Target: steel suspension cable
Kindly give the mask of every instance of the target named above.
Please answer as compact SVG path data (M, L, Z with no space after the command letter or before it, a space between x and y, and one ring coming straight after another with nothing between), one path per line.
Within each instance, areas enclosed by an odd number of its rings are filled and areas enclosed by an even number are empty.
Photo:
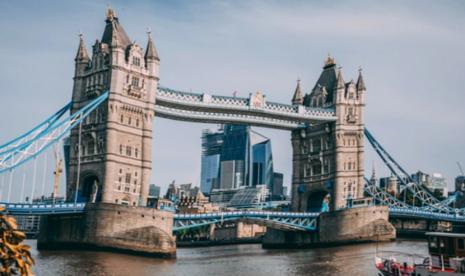
M14 170L13 168L10 172L10 176L9 183L8 191L7 202L10 203L11 195L12 184L14 175Z
M45 150L44 155L44 160L43 175L42 182L41 197L42 195L45 199L45 193L44 195L45 189L46 176L47 164L47 153Z
M1 145L0 146L0 153L4 153L10 151L19 145L14 146L10 146L24 139L33 134L37 131L42 130L31 137L31 140L34 136L39 135L52 125L68 111L71 107L71 102L70 102L54 114L32 129L18 137Z
M2 179L0 189L0 202L2 197L4 184L5 178L5 174L2 174Z
M37 159L38 158L34 157L33 162L33 173L32 182L33 182L30 200L31 205L33 201L33 198L35 190L36 182L37 166Z
M24 169L23 176L22 185L21 189L20 198L19 202L24 202L24 193L26 178L26 172Z

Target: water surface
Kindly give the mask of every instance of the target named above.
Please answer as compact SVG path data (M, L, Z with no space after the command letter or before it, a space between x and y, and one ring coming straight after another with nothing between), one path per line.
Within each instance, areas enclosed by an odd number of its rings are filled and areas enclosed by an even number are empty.
M364 244L325 248L297 250L263 250L259 244L234 245L192 248L178 248L176 260L163 260L152 258L105 252L75 251L36 251L36 240L28 240L27 243L33 247L33 253L36 263L34 270L37 275L158 275L214 275L218 276L229 275L252 275L256 276L285 275L377 275L374 266L374 258L376 250L376 244ZM427 245L425 241L416 241L400 240L395 242L378 244L379 251L383 251L385 255L398 254L402 253L423 256L427 255Z

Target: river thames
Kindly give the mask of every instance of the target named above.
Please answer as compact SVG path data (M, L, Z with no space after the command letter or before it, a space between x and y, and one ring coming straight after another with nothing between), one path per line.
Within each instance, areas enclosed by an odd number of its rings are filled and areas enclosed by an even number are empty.
M377 244L363 244L326 248L295 250L270 250L262 249L260 244L250 244L189 248L178 248L176 260L163 260L152 258L105 252L75 251L36 251L36 240L28 240L27 243L33 247L33 253L36 263L33 271L38 275L158 275L253 275L257 276L264 275L363 275L377 275L374 266L374 258L377 248ZM427 256L427 245L425 241L419 240L400 240L390 243L382 243L378 244L378 250L386 256L403 254L404 256L411 255L417 257L417 262L421 261L423 256Z

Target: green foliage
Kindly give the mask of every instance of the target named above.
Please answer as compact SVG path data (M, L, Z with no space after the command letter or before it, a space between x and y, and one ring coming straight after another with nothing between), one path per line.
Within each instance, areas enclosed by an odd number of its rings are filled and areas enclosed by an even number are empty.
M26 245L22 243L26 237L24 233L18 230L16 220L4 214L5 208L0 206L0 275L19 275L24 276L33 274L31 269L34 262L30 252L30 246Z

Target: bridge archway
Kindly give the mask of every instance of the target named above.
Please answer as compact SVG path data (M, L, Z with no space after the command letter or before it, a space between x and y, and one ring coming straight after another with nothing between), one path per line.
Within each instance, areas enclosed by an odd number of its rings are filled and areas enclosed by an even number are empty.
M330 194L326 191L322 190L318 190L318 191L313 192L308 196L307 203L307 211L310 212L318 212L329 211L330 198Z
M95 202L100 202L102 199L102 185L97 175L93 174L88 174L90 175L85 176L83 180L82 187L81 197L83 202L94 202L94 196L95 198Z

